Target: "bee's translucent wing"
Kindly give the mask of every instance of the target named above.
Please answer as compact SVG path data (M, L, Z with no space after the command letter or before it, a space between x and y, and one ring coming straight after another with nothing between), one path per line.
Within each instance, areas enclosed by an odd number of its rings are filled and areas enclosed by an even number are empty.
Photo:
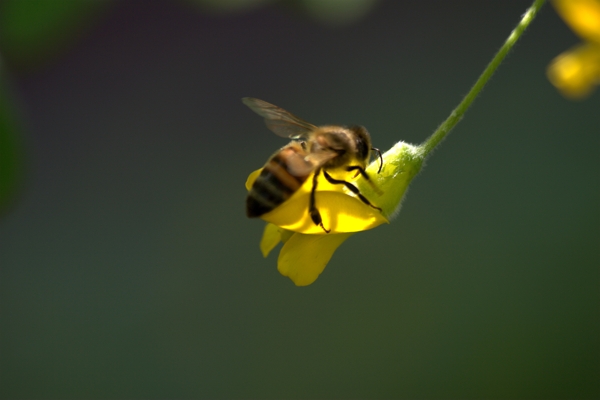
M263 117L268 128L273 132L279 136L295 139L306 137L308 133L316 129L317 127L297 117L283 109L267 102L254 98L247 97L242 99L243 103L256 113Z
M312 165L315 169L322 166L326 163L334 158L339 155L335 151L325 150L323 149L318 151L309 153L305 158L306 161Z
M293 143L280 150L280 154L285 161L285 167L292 176L297 177L306 177L319 166L306 159L306 153L299 144Z
M330 160L334 158L338 155L335 151L323 150L311 153L307 153L299 143L293 142L281 149L278 153L285 162L285 167L292 176L299 177L305 177L302 179L306 179L306 176L310 174Z

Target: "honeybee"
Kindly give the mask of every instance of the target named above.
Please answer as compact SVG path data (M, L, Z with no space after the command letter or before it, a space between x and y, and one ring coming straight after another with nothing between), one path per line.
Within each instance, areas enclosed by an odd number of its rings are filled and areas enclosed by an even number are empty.
M274 105L258 99L246 97L242 99L243 103L259 115L263 117L268 128L277 135L292 139L290 143L278 150L267 162L249 192L246 202L246 212L248 217L258 217L278 207L295 193L313 173L312 186L309 199L308 211L313 222L327 233L331 232L323 226L322 219L315 201L318 178L322 172L329 183L344 185L364 203L381 212L381 208L374 205L364 196L354 184L343 180L334 179L327 171L334 170L356 171L356 175L361 174L379 194L379 189L373 184L365 169L373 151L378 153L380 160L379 173L383 164L380 150L371 146L371 140L368 131L363 126L346 126L329 125L317 127Z

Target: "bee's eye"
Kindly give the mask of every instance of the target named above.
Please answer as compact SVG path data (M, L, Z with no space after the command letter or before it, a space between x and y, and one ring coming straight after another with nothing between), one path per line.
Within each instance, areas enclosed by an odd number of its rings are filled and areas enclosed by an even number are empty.
M357 155L359 159L365 159L368 157L370 149L369 147L370 147L361 137L357 136L356 141Z

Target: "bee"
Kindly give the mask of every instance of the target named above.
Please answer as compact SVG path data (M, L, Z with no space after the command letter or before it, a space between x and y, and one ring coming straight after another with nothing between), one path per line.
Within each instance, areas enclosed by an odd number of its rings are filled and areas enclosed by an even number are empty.
M290 143L278 150L267 162L251 188L246 201L246 211L248 218L258 217L275 209L292 196L312 174L312 186L309 199L308 211L314 224L321 227L327 234L331 231L324 227L315 199L318 177L322 173L329 183L343 185L358 197L362 202L375 209L382 211L367 199L353 183L333 178L328 172L335 170L355 171L368 181L377 193L382 193L372 182L365 169L373 151L377 153L380 159L379 173L383 164L380 150L371 146L371 140L368 131L362 126L345 126L329 125L316 127L283 109L259 99L246 97L242 99L243 103L259 115L263 117L268 128L277 135L291 139Z

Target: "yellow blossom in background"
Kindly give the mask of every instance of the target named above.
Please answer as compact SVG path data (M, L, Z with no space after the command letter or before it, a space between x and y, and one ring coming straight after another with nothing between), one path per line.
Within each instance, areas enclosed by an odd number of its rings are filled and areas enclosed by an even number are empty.
M558 56L550 64L547 71L548 78L554 86L558 88L565 97L576 99L584 98L590 94L596 85L600 84L600 0L554 0L553 4L558 13L574 32L582 38L585 42Z

